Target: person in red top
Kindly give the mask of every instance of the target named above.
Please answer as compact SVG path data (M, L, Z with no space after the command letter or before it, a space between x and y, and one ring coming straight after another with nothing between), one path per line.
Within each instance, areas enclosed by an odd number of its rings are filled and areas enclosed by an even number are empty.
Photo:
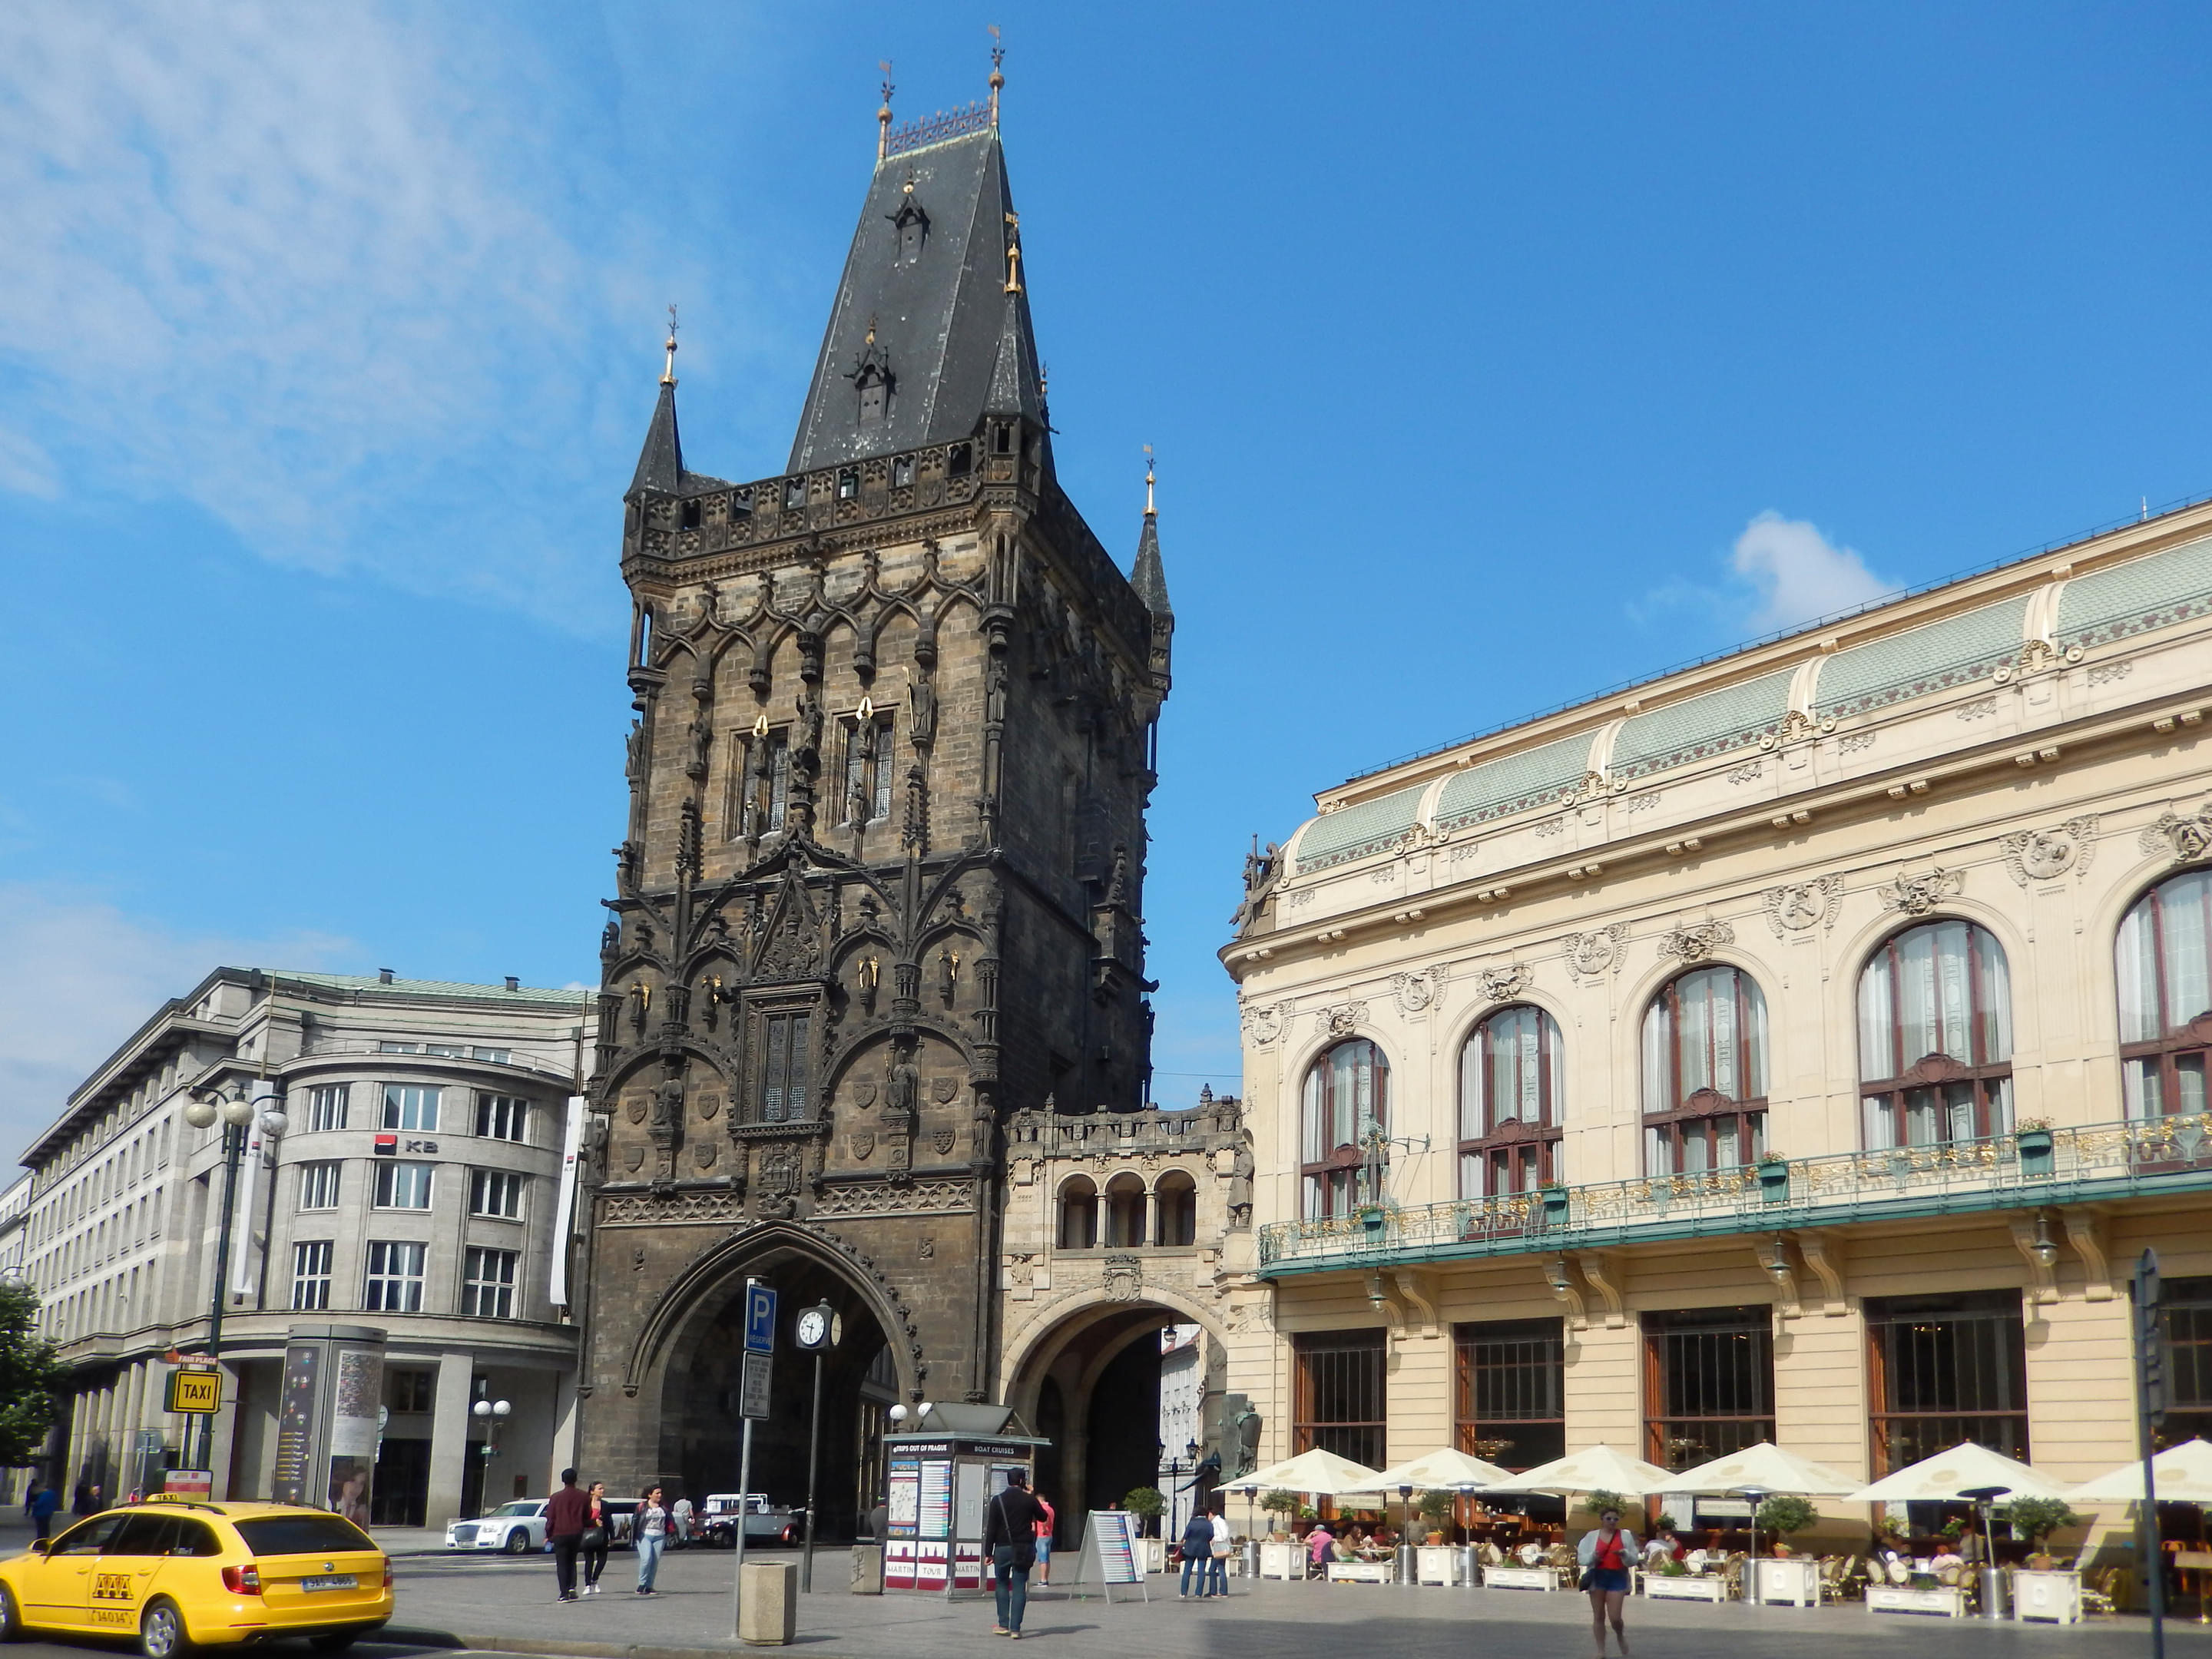
M1040 1493L1032 1493L1043 1513L1043 1518L1036 1524L1036 1547L1037 1579L1041 1586L1049 1583L1049 1563L1057 1514L1049 1502Z
M572 1602L577 1600L575 1583L577 1558L590 1511L590 1499L576 1485L577 1471L571 1467L562 1472L562 1488L549 1500L547 1510L547 1535L555 1557L558 1601Z
M1620 1527L1619 1511L1609 1508L1601 1512L1599 1528L1583 1535L1577 1547L1577 1557L1583 1571L1582 1587L1588 1592L1591 1604L1596 1659L1605 1659L1605 1633L1608 1618L1623 1659L1628 1653L1623 1620L1623 1608L1638 1546L1633 1534Z

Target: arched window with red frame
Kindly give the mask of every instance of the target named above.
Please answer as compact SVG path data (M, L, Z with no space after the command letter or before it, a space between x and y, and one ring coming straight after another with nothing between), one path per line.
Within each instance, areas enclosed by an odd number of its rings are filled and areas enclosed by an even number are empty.
M2008 1134L2012 1127L2012 1030L2007 957L1995 937L1978 925L1950 917L1925 922L1894 934L1877 949L1861 972L1858 988L1858 1026L1863 1143L1870 1151Z
M1732 966L1713 965L1686 971L1662 988L1647 1007L1641 1034L1647 1175L1693 1174L1750 1164L1763 1153L1767 1085L1766 1018L1763 996L1755 981Z
M2193 871L2175 876L2145 894L2126 915L2118 931L2116 952L2124 1110L2130 1120L2203 1113L2208 1109L2207 1073L2212 1064L2212 872Z
M1547 1012L1531 1005L1500 1007L1485 1018L1462 1048L1460 1079L1460 1189L1465 1199L1526 1193L1559 1176L1563 1102L1561 1044L1558 1026Z
M1365 1193L1363 1172L1371 1135L1387 1134L1388 1065L1378 1048L1363 1038L1340 1042L1316 1060L1305 1076L1303 1103L1302 1165L1304 1216L1310 1219L1349 1214L1358 1202L1381 1200L1382 1193ZM1387 1147L1379 1149L1387 1165Z

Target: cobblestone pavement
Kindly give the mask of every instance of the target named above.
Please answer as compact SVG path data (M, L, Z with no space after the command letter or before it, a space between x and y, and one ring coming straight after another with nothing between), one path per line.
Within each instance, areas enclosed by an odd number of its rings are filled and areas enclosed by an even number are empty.
M1462 1659L1493 1651L1519 1659L1583 1659L1589 1652L1587 1601L1577 1595L1235 1581L1230 1599L1180 1602L1170 1577L1152 1578L1148 1604L1132 1589L1117 1589L1114 1603L1048 1588L1032 1596L1024 1636L1076 1659L1340 1659L1346 1652L1400 1659ZM566 1606L556 1601L550 1559L416 1557L397 1561L398 1631L441 1633L480 1648L520 1643L535 1652L651 1656L728 1647L731 1622L731 1554L695 1549L664 1559L657 1598L636 1598L632 1557L611 1557L602 1595ZM1858 1603L1811 1610L1632 1601L1626 1620L1636 1659L1698 1659L1727 1650L1804 1659L1920 1659L1936 1644L1946 1659L1989 1659L2017 1654L2105 1659L2144 1653L2149 1632L2143 1619L2101 1620L2068 1628L1870 1614ZM826 1659L968 1659L994 1622L989 1601L908 1595L851 1596L846 1552L817 1552L814 1593L799 1602L798 1653ZM2168 1626L2176 1654L2212 1659L2212 1639L2194 1622ZM752 1559L793 1559L793 1552L766 1551Z

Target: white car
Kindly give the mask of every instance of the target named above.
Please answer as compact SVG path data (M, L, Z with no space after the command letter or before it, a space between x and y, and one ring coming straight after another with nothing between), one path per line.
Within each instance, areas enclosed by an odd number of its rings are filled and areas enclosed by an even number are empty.
M501 1551L517 1555L544 1548L546 1541L547 1499L510 1501L474 1521L453 1521L446 1530L447 1548Z

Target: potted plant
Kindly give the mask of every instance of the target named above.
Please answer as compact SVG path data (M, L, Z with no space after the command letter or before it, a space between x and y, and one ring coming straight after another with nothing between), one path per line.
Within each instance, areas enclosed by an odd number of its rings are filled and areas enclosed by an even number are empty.
M1297 1494L1285 1489L1274 1489L1266 1492L1260 1500L1260 1509L1279 1519L1272 1530L1285 1536L1289 1535L1291 1523L1297 1518L1302 1507Z
M2014 1534L2029 1544L2028 1565L2032 1571L2046 1571L2054 1570L2055 1561L2045 1547L2050 1534L2059 1528L2083 1524L2084 1518L2072 1511L2063 1498L2023 1497L2014 1498L1994 1512L1997 1517L2008 1524Z
M1354 1212L1361 1224L1370 1234L1379 1233L1385 1225L1387 1216L1385 1206L1378 1203L1369 1203L1357 1206Z
M1133 1489L1124 1496L1123 1507L1143 1522L1146 1535L1154 1535L1158 1518L1165 1510L1165 1498L1155 1486L1145 1486Z
M2051 1123L2048 1119L2035 1118L2024 1120L2016 1127L2015 1145L2023 1175L2048 1176L2052 1169L2053 1139Z
M1775 1555L1784 1558L1791 1553L1786 1540L1787 1535L1805 1529L1819 1519L1818 1511L1808 1499L1796 1495L1778 1495L1768 1498L1759 1506L1755 1518L1759 1527L1772 1537Z
M1443 1528L1454 1518L1456 1506L1455 1494L1449 1490L1435 1489L1423 1492L1417 1505L1417 1513L1431 1528L1426 1540L1431 1546L1444 1542Z
M1763 1201L1771 1204L1786 1203L1789 1196L1790 1170L1788 1161L1778 1154L1769 1152L1761 1157L1758 1165L1758 1176Z

